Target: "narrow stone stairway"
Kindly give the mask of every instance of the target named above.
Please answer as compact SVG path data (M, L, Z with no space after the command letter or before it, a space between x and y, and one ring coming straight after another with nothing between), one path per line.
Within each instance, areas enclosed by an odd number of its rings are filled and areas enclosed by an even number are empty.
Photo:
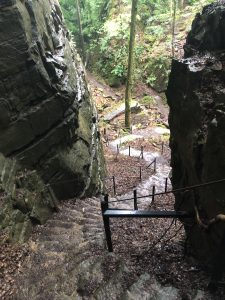
M162 299L178 299L178 290L174 288L163 287L153 278L148 274L136 275L128 268L118 255L106 251L104 232L100 206L100 200L96 198L86 199L66 202L61 205L59 212L54 214L53 218L47 222L45 226L37 226L37 229L30 243L31 253L27 259L22 269L17 281L16 293L12 299L29 300L38 300L95 299L105 300L106 299Z

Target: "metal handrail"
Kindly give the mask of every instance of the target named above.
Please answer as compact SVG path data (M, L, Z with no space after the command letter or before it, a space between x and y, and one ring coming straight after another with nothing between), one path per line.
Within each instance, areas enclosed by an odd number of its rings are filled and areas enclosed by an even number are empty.
M141 196L137 196L137 199L149 198L150 197L164 195L174 193L178 193L186 191L189 191L195 189L212 185L219 183L225 182L225 178L220 180L207 182L202 184L195 185L182 188L172 190L168 191L160 192L152 194ZM117 200L109 201L109 203L118 202L126 201L131 200L135 199L134 198L131 198L127 199L121 199Z

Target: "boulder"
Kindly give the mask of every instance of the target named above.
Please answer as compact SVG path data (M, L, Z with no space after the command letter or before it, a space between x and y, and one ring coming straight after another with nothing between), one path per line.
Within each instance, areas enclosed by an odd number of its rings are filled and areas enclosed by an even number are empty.
M101 172L104 168L97 124L97 116L95 108L87 88L84 69L66 28L58 1L54 0L23 0L5 0L0 2L0 58L0 166L0 174L2 190L7 192L9 198L13 198L12 206L41 223L47 218L46 210L52 210L52 204L45 203L40 204L46 198L65 199L98 193L102 190ZM37 199L32 199L26 209L22 208L20 204L15 204L17 187L15 187L18 178L24 183L19 187L29 193L35 191L35 184L30 188L25 184L31 180L29 174L35 171L36 182L41 183L43 192L37 191ZM11 178L8 183L4 180L4 176Z
M225 54L225 1L218 1L205 7L202 13L197 15L193 23L191 31L188 35L185 47L185 58L180 60L173 60L167 91L167 96L170 109L169 121L171 133L170 145L172 152L171 164L172 168L172 183L174 188L178 188L220 180L225 178ZM214 222L219 214L225 215L225 181L219 183L200 188L181 194L176 194L176 208L192 213L196 216L188 223L184 223L191 247L192 252L203 262L214 266L214 272L220 275L225 266L225 261L223 253L225 241L225 221ZM195 220L199 216L198 221Z

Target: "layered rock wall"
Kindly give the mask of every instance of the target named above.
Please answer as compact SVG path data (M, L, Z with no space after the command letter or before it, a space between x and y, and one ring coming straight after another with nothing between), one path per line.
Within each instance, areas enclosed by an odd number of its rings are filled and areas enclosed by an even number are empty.
M225 179L225 1L219 1L204 8L202 14L198 14L194 21L185 46L185 58L181 60L173 60L171 73L167 91L167 96L170 109L169 121L171 130L171 137L170 144L172 152L172 181L174 188L178 188ZM225 235L225 224L222 220L209 225L210 221L220 214L225 214L225 180L224 182L197 189L193 192L189 192L182 194L176 194L176 207L194 214L195 218L189 223L185 223L192 250L203 262L213 264L219 261L221 267L225 265L223 254ZM198 213L200 219L196 220Z
M55 199L66 199L82 195L94 194L101 191L102 185L100 176L102 165L96 112L86 85L83 67L71 41L67 30L64 25L62 14L57 0L5 0L0 2L0 145L0 156L1 194L3 198L13 198L12 206L19 211L20 219L26 218L40 222L47 218L48 211L55 207ZM31 193L33 197L23 196L21 202L16 195L21 191Z

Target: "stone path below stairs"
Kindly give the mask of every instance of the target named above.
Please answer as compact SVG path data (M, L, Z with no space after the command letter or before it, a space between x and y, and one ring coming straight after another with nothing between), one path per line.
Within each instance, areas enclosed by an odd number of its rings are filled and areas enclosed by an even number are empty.
M134 275L133 273L117 255L108 253L105 246L104 234L99 199L93 198L91 199L78 200L74 203L70 201L62 204L59 213L55 213L52 219L47 222L45 226L38 226L35 234L30 242L31 253L28 258L17 280L17 292L12 299L25 300L61 300L100 299L98 300L119 299L136 300L140 299L173 300L178 299L178 291L174 288L162 287L153 277L148 274L143 274L139 276Z

